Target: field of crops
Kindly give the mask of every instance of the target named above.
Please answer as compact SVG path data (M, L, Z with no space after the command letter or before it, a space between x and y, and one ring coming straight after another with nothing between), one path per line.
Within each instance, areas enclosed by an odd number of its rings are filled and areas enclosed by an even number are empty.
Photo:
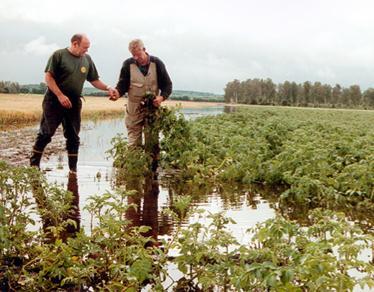
M99 196L92 196L86 206L93 223L90 232L81 231L69 234L69 225L76 227L74 220L69 220L69 194L54 186L49 186L37 171L24 168L13 168L0 163L0 236L0 287L5 290L66 289L96 289L137 291L143 287L158 291L209 291L213 289L228 291L352 291L354 287L374 288L373 243L374 201L373 185L374 181L374 113L369 111L340 111L253 107L228 114L199 118L191 122L169 110L161 109L154 128L162 132L161 163L165 175L172 178L171 186L179 190L163 216L171 216L177 226L170 238L157 240L146 235L149 227L135 227L123 216L129 209L126 198L134 194L131 189L122 187L121 180L146 176L149 158L143 151L130 150L122 137L116 137L111 151L117 171L119 191ZM248 231L252 238L248 243L238 243L227 226L234 223L223 214L207 214L211 222L207 225L198 222L186 227L185 218L194 214L198 217L203 213L192 206L194 192L236 189L238 185L244 187L252 186L275 189L273 201L283 212L273 219L262 222ZM174 280L168 267L175 265L184 276ZM305 219L302 223L292 220L292 212L301 211ZM35 212L48 225L47 229L38 228Z
M225 184L229 183L256 184L277 187L282 187L284 191L279 194L279 201L310 207L321 207L334 209L338 206L353 208L355 213L361 213L373 222L374 214L374 113L370 111L344 111L288 109L270 109L258 107L239 111L233 114L226 114L215 117L203 117L185 126L180 126L165 135L163 143L165 167L184 169L182 175L184 180L192 180L194 185L210 182Z

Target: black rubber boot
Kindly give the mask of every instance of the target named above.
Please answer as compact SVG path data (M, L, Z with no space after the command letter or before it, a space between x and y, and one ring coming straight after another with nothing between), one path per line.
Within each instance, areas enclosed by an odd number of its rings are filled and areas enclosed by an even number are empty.
M40 163L42 156L43 152L35 150L34 149L30 158L30 166L37 167L39 170L40 168Z
M73 154L69 153L68 156L68 163L70 171L75 172L77 172L77 168L78 154Z

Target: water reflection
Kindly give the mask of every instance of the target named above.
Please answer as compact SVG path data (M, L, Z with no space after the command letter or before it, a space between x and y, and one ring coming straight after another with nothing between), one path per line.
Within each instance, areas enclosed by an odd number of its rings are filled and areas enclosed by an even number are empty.
M127 177L123 184L128 192L132 190L133 194L127 197L127 202L130 207L126 210L125 216L130 222L128 227L139 226L145 226L150 227L148 231L143 233L143 236L150 237L154 240L152 244L157 243L159 236L170 233L170 219L166 216L159 216L158 207L160 189L158 179L155 179L155 173L151 173L143 177Z
M72 195L71 200L70 208L69 209L66 216L66 220L68 219L72 220L75 224L68 224L66 228L66 236L69 237L74 237L77 232L79 232L80 228L80 224L81 218L80 214L79 201L78 180L77 175L75 172L69 172L68 178L67 189L71 194Z
M318 208L329 208L329 206L312 202L301 204L297 202L283 200L280 196L287 188L284 186L272 187L260 184L250 184L228 183L196 185L179 180L174 176L163 176L161 183L162 187L168 190L170 201L177 196L191 196L193 206L216 212L225 211L229 215L243 227L252 227L253 220L260 222L273 217L277 214L281 215L285 218L296 221L303 226L308 226L312 223L307 214L312 210ZM366 233L374 233L374 214L353 208L335 205L333 209L340 212L344 212L349 220L353 221L361 227ZM185 223L189 223L187 219Z
M34 198L41 218L43 231L47 239L50 239L46 241L53 241L53 237L50 231L50 227L56 226L57 223L51 212L52 208L51 204L47 197L45 190L45 183L39 173L33 173L31 179L32 194Z
M49 189L46 185L44 180L39 174L35 174L32 178L31 183L33 196L36 202L41 218L43 231L44 233L46 242L54 242L58 237L64 241L71 237L75 237L77 232L79 232L81 219L79 205L79 198L77 174L73 172L69 172L67 186L67 193L57 191L57 189L53 188ZM52 231L53 227L62 227L60 232Z

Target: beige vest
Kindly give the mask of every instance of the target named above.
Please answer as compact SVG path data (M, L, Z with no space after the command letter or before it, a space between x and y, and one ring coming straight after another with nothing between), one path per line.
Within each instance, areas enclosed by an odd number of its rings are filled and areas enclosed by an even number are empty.
M159 90L157 80L157 72L155 63L151 62L149 68L147 75L145 77L139 69L136 64L130 64L130 84L128 92L128 97L130 102L136 103L140 103L143 99L145 94L149 92L157 96L159 94Z

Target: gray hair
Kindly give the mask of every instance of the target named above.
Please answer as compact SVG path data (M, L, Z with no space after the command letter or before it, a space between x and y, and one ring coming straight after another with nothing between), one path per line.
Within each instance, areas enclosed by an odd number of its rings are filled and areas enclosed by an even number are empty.
M129 47L128 48L131 53L135 48L137 48L138 47L142 49L144 48L144 44L142 40L140 39L136 39L132 40L129 44Z
M83 38L87 38L87 36L86 35L81 33L76 33L78 34L74 34L71 39L71 43L75 42L75 41L79 42L77 43L80 44Z

